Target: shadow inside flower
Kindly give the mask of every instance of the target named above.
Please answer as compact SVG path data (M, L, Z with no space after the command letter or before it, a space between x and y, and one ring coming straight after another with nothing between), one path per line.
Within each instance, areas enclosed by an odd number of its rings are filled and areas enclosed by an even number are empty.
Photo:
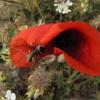
M85 36L79 31L74 29L69 29L64 31L62 33L56 37L53 41L56 47L57 47L68 53L68 54L77 59L79 58L79 54L80 56L82 52L81 51L81 50L84 46L86 42Z

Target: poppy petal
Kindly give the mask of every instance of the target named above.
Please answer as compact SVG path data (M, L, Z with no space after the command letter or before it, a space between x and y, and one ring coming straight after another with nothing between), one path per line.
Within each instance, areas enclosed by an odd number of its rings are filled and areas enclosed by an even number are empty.
M49 53L59 54L64 53L66 62L73 68L87 75L94 76L100 76L100 32L99 32L88 24L84 22L76 22L68 21L70 22L66 22L51 24L43 25L35 27L33 27L23 31L17 35L13 38L10 44L10 52L12 61L15 65L21 67L19 68L23 68L23 66L31 66L31 62L30 64L26 59L26 57L37 45L41 44L46 46L46 48L50 48L48 47L52 44L54 44L50 47L53 49L49 49L50 52ZM53 51L54 48L54 53ZM20 51L22 50L23 52ZM46 50L48 51L48 49Z
M37 27L33 27L28 29L23 30L23 31L18 33L15 37L13 37L10 43L10 53L11 59L13 64L15 64L17 68L26 68L32 66L32 63L28 62L28 56L37 45L40 44L40 40L47 32L53 24L50 24L46 25L42 25ZM47 49L49 48L48 46Z
M84 73L88 75L95 76L100 76L100 32L98 31L94 28L88 24L84 22L65 22L63 23L59 23L52 26L51 30L49 30L47 34L41 39L41 43L44 44L42 43L48 44L50 40L51 41L54 41L55 47L56 47L62 50L66 56L65 55L66 61L69 65L82 73ZM55 49L55 53L56 55L56 51Z

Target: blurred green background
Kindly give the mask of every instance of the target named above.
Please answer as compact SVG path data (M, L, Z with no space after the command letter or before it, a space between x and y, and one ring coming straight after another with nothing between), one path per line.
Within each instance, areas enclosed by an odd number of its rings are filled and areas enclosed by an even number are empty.
M40 91L30 89L29 87L35 84L32 83L28 84L28 78L29 76L28 73L32 72L27 70L21 70L21 71L15 68L15 66L11 63L9 53L9 43L12 37L16 35L18 31L19 32L29 27L35 26L38 25L57 22L70 21L84 21L90 24L94 27L99 31L100 31L100 0L0 0L0 96L1 100L5 100L5 94L8 89L13 91L16 95L17 100L33 100L35 93L38 93L35 95L37 95L41 96L35 100L100 100L100 77L90 77L83 75L82 75L78 72L75 71L66 65L63 65L67 67L60 70L63 71L67 74L66 78L62 76L62 75L58 77L55 83L56 84L56 88L52 86L47 88L47 89L42 90L41 94L39 95ZM24 73L24 74L20 76L20 72ZM30 75L35 75L33 71ZM65 2L70 1L70 4ZM25 76L24 78L22 77ZM52 88L51 90L49 89Z

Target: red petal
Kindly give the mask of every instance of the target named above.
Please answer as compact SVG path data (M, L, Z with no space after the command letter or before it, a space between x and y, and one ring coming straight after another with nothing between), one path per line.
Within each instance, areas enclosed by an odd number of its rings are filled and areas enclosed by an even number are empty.
M97 31L92 27L85 23L81 22L76 22L72 24L71 23L71 28L69 28L69 30L73 30L71 29L78 30L80 35L81 33L82 35L83 36L79 38L82 39L83 39L84 36L85 40L84 42L83 40L83 45L80 46L80 48L76 46L76 48L74 49L70 49L70 51L66 50L68 51L63 51L62 53L66 54L65 55L66 62L72 67L81 72L82 73L84 73L88 75L95 76L100 76L100 32ZM65 29L67 29L67 22L65 25L64 23L60 25L60 28ZM58 51L60 51L59 53L61 53L62 50L58 50L56 48L55 52L56 53L58 54ZM66 33L69 34L71 33ZM67 40L67 37L66 38ZM57 53L56 51L57 50Z
M53 24L49 24L47 25L42 25L37 27L33 27L25 30L19 33L13 38L12 39L10 45L10 54L13 65L14 64L19 68L31 67L32 65L32 63L28 62L28 56L35 47L39 44L40 44L41 37L42 39L43 37L51 27Z
M26 56L32 51L32 47L34 48L36 45L41 44L45 45L48 47L50 46L51 40L53 44L54 43L55 47L57 47L54 51L55 55L56 54L64 53L66 61L69 65L82 73L93 76L100 76L100 32L99 32L94 28L87 24L83 22L62 22L64 23L50 24L44 25L36 27L31 28L21 32L17 36L12 39L10 46L10 50L12 61L16 66L20 67L31 66L31 63L27 62ZM58 40L58 37L62 39L68 40L71 37L72 42L70 46L66 41L66 43L64 48L61 48L63 47L58 45L61 41ZM75 45L73 45L74 43L75 41ZM56 40L57 43L55 43ZM63 46L63 43L62 44Z
M58 48L61 50L55 49L55 54L59 54L63 51L62 53L66 54L65 55L66 62L73 68L74 68L82 73L84 73L88 75L95 76L100 76L100 32L99 32L94 28L89 25L89 24L82 22L63 22L65 23L60 23L53 25L46 35L41 39L41 43L42 43L48 44L50 40L51 41L55 40L59 35L61 37L64 31L69 31L69 30L73 31L73 36L78 35L77 38L79 35L78 41L78 42L82 42L80 41L79 40L83 40L83 44L82 45L78 47L76 44L76 47L73 49L69 48L66 46L65 50L61 49L59 46ZM65 35L65 36L64 40L65 38L66 40L68 35ZM65 33L67 34L72 34L69 32ZM55 47L58 47L56 45L55 43ZM59 40L57 43L59 44ZM76 32L77 30L78 34ZM62 40L63 42L63 37ZM76 39L75 42L77 41ZM59 53L57 52L60 51Z

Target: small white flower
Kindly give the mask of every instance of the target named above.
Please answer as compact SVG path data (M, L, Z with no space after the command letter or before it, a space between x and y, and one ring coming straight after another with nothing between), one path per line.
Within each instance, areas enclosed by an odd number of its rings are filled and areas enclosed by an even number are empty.
M74 4L69 0L65 1L64 0L57 2L57 0L55 0L54 6L58 7L56 9L57 12L64 14L71 12L72 11L68 8Z
M11 90L7 90L7 91L5 96L6 100L16 100L16 97L15 93L12 93Z

